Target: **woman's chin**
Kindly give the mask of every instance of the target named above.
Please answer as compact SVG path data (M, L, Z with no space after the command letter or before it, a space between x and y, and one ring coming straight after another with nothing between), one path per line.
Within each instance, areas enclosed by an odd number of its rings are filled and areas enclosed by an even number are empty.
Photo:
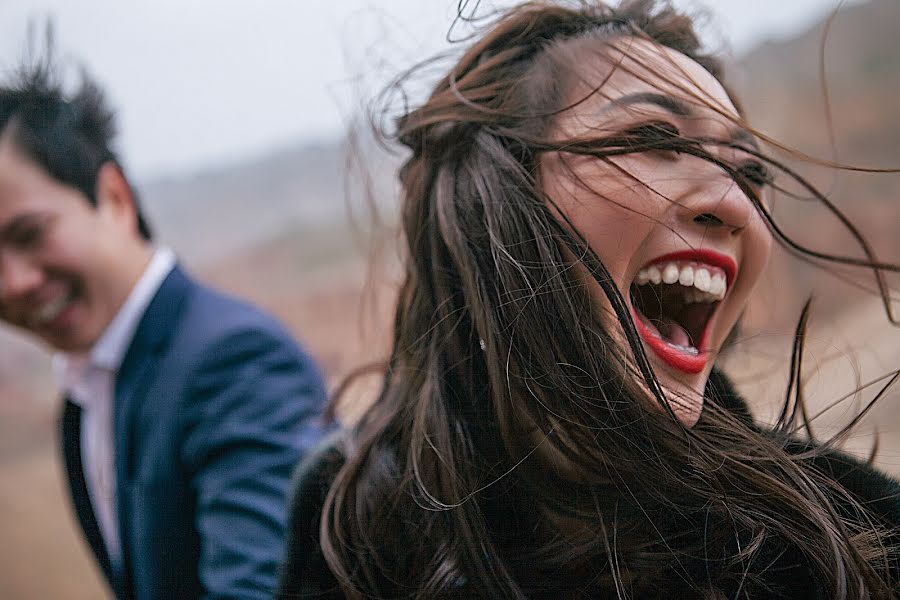
M687 404L669 399L669 404L678 420L687 428L692 428L699 421L703 406L703 396Z
M702 372L692 374L680 373L673 373L672 370L659 365L657 361L653 361L659 381L663 389L667 403L678 420L687 428L691 428L699 421L704 405L704 392L709 376L709 368L704 368Z

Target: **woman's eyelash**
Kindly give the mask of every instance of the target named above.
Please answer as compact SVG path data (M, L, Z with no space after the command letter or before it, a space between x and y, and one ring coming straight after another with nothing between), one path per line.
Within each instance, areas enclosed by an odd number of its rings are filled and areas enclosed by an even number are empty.
M665 121L651 121L626 130L625 134L634 139L637 147L635 151L652 153L668 160L677 160L679 153L679 149L673 142L682 136L679 130L675 125Z
M668 141L681 136L680 130L673 124L663 121L653 121L628 129L626 133L648 143L660 141Z
M636 137L642 142L652 146L649 151L671 160L677 159L681 152L677 144L671 143L681 137L680 131L674 124L664 121L654 121L642 124L627 130L627 134ZM761 161L754 159L749 159L737 164L734 170L736 175L742 177L755 186L762 187L773 182L774 176L770 169Z

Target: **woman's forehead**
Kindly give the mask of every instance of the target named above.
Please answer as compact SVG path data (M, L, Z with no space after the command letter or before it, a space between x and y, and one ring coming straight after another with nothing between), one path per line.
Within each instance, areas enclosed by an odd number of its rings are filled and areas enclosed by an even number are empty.
M611 41L595 41L584 53L580 52L578 63L572 67L575 80L573 88L574 101L591 94L586 103L594 111L603 109L605 105L615 105L621 98L639 95L652 96L661 101L669 98L672 108L689 107L691 113L708 114L721 112L737 120L738 112L723 86L711 73L689 57L673 49L637 37L630 36Z

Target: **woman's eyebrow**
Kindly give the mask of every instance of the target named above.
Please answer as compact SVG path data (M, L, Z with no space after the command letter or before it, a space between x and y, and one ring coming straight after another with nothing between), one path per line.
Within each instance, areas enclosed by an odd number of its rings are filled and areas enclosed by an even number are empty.
M661 107L675 116L682 117L692 116L694 112L688 104L674 97L665 94L654 92L638 92L636 93L628 94L612 100L603 108L604 111L615 107L620 107L644 103L652 104Z

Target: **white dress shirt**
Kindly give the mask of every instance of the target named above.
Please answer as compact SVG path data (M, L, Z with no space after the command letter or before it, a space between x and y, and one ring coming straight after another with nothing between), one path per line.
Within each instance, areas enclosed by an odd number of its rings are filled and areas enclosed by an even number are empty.
M81 354L57 354L54 366L61 386L70 399L82 409L80 438L83 470L92 507L114 571L118 571L121 563L121 548L117 519L113 421L114 391L116 376L146 309L175 264L175 254L168 247L156 250L143 274L116 315L89 352Z

